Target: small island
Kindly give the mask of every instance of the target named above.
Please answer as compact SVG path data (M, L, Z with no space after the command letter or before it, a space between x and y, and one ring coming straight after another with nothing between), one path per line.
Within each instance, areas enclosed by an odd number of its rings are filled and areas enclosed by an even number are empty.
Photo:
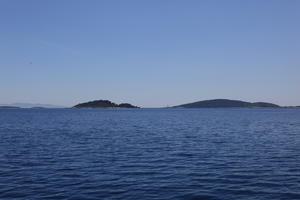
M258 102L252 103L238 100L220 99L215 99L211 100L208 100L200 101L192 103L184 104L172 107L175 108L280 108L280 106L272 103L262 102Z
M21 107L11 106L0 106L0 109L19 109Z
M140 108L137 106L135 106L128 103L124 103L118 104L112 102L108 100L94 100L96 101L92 101L78 104L73 107L74 108Z

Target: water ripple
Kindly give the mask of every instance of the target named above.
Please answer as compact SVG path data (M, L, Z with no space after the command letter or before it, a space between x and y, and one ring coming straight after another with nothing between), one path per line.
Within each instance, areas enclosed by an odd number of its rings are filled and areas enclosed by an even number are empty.
M96 200L100 199L115 200L119 199L128 200L134 199L155 200L230 200L234 199L247 200L257 199L262 200L300 199L300 109L178 109L100 110L47 109L0 110L0 200L42 200L46 199L81 200Z

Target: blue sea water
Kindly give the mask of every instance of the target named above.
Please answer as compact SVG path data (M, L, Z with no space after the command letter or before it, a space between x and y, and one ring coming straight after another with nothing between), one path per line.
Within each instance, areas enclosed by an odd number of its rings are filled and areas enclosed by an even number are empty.
M300 109L4 109L0 110L0 200L7 200L124 200L278 200L300 200Z

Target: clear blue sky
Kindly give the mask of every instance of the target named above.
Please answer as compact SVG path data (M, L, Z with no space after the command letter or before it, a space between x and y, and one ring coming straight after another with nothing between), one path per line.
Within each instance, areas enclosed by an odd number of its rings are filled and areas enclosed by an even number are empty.
M253 101L267 101L285 105L300 105L300 0L234 0L219 1L209 0L138 0L134 1L128 0L42 0L0 0L0 103L26 102L35 103L47 103L70 106L80 102L97 99L108 99L117 103L128 102L141 106L151 107L173 105L214 98L226 98Z

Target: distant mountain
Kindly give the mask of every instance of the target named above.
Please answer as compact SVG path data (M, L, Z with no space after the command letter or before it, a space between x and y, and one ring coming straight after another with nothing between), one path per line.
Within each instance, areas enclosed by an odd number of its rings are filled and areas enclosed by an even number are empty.
M94 100L96 101L92 101L78 104L73 107L74 108L140 108L132 105L128 103L117 104L112 102L108 100Z
M62 106L60 106L48 104L42 104L26 103L14 103L10 104L0 104L0 106L9 106L23 108L38 108L36 107L41 108L65 108Z
M192 103L185 104L176 106L173 107L178 108L253 108L257 107L262 108L276 108L281 107L275 104L263 102L257 102L253 103L242 101L237 100L221 99L213 99L215 100L210 100L200 101Z

